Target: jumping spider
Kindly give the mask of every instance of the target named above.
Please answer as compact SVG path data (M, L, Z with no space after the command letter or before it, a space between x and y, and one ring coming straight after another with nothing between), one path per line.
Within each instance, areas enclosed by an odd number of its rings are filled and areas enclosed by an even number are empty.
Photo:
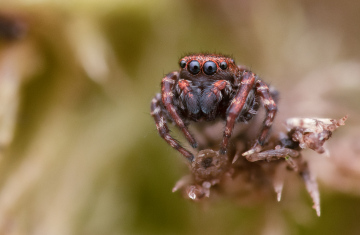
M233 130L235 122L245 122L250 120L257 112L260 99L266 110L266 116L259 136L256 142L251 149L242 155L248 155L260 151L261 147L264 143L274 119L277 109L276 104L270 91L267 85L262 81L253 73L244 66L237 66L232 58L220 55L208 54L194 54L183 57L180 61L180 70L168 74L162 79L161 86L161 95L159 92L153 99L151 105L151 114L155 121L157 129L161 137L170 145L177 150L191 162L194 161L194 155L184 148L170 135L166 120L174 122L181 130L193 148L197 148L197 142L188 130L187 125L191 122L210 121L220 118L226 121L222 142L220 148L220 153L225 154L227 150L229 140Z

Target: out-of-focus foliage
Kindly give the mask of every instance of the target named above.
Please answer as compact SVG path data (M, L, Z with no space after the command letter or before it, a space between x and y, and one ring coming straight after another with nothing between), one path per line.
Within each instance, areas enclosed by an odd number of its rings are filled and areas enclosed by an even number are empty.
M260 234L358 234L360 230L358 219L360 215L360 122L360 94L359 90L360 74L360 2L355 0L345 1L326 0L307 1L286 0L224 1L206 0L188 1L97 1L3 0L0 4L0 16L17 25L14 31L6 31L0 23L0 31L14 33L15 37L0 37L0 234ZM219 52L232 55L238 63L246 64L281 92L277 128L282 128L281 122L291 116L309 116L339 118L349 113L347 125L337 132L329 142L330 158L309 154L309 165L318 176L320 185L322 215L318 219L309 206L311 202L302 183L295 177L286 182L282 201L277 204L275 192L273 201L239 206L232 202L224 200L216 203L198 205L170 192L177 179L187 171L181 156L169 147L158 135L148 109L153 95L160 90L159 84L163 75L178 68L178 59L187 52Z

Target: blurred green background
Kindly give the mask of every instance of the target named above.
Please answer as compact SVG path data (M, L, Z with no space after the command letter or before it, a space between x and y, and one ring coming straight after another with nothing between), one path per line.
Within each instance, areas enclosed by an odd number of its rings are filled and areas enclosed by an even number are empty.
M334 234L360 234L360 146L360 26L360 1L311 0L262 0L218 1L214 0L154 1L108 0L101 1L1 0L0 14L14 24L16 38L0 38L0 234L44 234L48 235L83 234ZM309 154L310 166L319 178L322 214L319 219L311 208L311 201L304 186L296 176L289 177L285 185L283 200L277 204L275 194L269 201L258 204L235 203L226 199L214 202L199 204L183 199L180 194L170 192L176 181L189 172L181 156L167 145L158 135L149 111L151 98L160 90L160 82L164 74L178 69L178 60L188 52L214 52L232 55L238 64L245 64L279 90L281 95L278 119L279 127L286 117L299 116L342 118L346 113L350 115L347 125L335 133L330 145L331 159Z

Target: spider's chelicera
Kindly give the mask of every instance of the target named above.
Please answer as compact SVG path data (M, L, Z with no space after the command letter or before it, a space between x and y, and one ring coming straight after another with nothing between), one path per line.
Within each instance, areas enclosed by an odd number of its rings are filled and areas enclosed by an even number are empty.
M272 125L277 109L276 105L267 85L254 74L243 66L237 66L232 58L220 55L206 54L195 54L183 57L180 61L180 70L168 74L162 79L161 86L161 93L157 94L152 101L151 106L151 114L155 121L157 129L161 137L170 145L177 150L191 162L194 160L194 155L181 146L169 133L169 129L167 125L167 120L174 122L181 130L193 148L197 148L197 142L189 131L187 125L191 122L210 121L220 118L226 121L223 136L223 140L220 147L220 153L225 155L235 122L247 122L256 114L259 107L260 100L266 109L266 116L258 138L252 148L242 155L249 154L260 151L268 134L269 130Z

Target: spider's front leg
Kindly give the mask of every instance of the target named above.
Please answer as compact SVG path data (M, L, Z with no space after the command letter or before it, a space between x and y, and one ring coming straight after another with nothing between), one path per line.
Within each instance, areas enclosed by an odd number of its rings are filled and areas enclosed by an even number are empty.
M162 90L161 96L163 104L171 117L175 123L180 129L182 131L186 138L193 148L197 148L197 144L195 139L194 138L190 133L188 129L185 125L183 121L180 117L173 103L173 99L174 95L173 91L175 91L176 80L177 80L179 76L179 72L172 72L164 77L162 80L161 86Z
M255 75L252 73L247 71L243 73L243 77L241 81L240 86L236 94L227 110L227 116L225 128L223 136L223 140L221 145L220 152L221 154L225 154L227 150L228 143L232 133L233 128L237 118L241 112L246 102L247 97L249 93L253 88L255 80Z
M179 144L174 138L170 136L169 131L169 129L167 125L166 119L162 110L161 103L161 95L157 94L153 99L151 103L151 114L153 117L155 121L158 132L163 139L172 147L177 150L191 162L195 159L194 158L193 154L188 151Z
M254 74L250 72L244 72L243 77L241 81L240 87L237 93L231 103L227 111L227 117L223 140L220 150L220 153L225 154L227 149L228 144L235 122L243 107L246 101L248 94L253 87L255 82L256 94L258 96L260 96L262 102L266 110L266 115L261 132L254 146L248 151L242 154L244 156L249 155L260 151L261 147L264 143L274 120L277 109L276 105L271 95L268 87L265 83L260 80L256 80Z

